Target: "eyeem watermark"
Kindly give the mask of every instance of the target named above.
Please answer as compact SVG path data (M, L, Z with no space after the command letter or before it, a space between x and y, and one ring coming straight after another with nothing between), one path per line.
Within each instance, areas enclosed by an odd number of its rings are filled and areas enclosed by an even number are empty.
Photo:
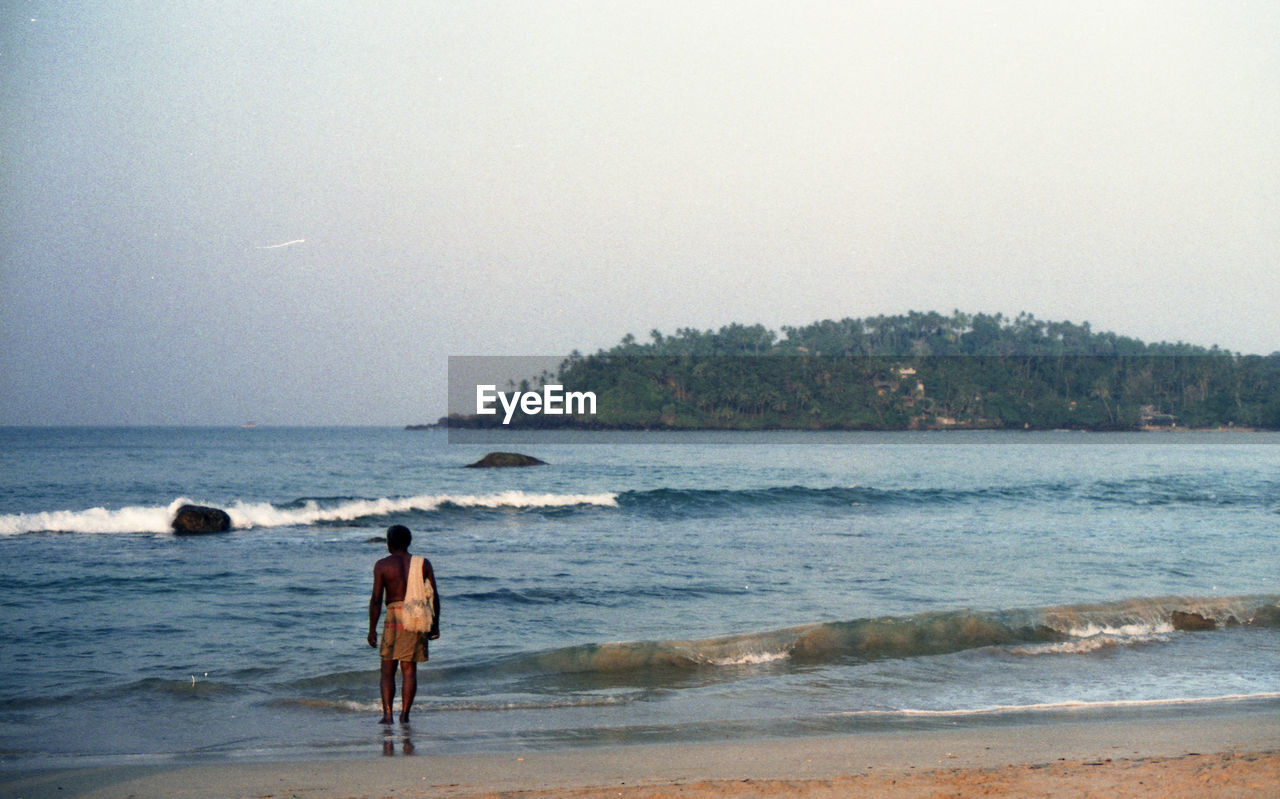
M504 411L502 425L509 425L517 409L527 416L577 414L594 415L596 411L596 396L594 392L565 391L562 385L543 385L540 391L523 391L499 392L495 384L476 385L475 415L495 415L499 412L494 403L499 403Z

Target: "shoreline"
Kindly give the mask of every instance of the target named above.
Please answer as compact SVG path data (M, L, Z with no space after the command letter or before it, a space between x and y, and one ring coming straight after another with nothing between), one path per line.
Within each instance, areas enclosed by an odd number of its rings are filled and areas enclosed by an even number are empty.
M866 792L886 796L965 795L981 786L985 796L1080 795L1096 790L1115 796L1200 796L1213 784L1231 785L1233 796L1268 796L1280 782L1280 712L1263 711L1232 714L1191 714L1178 718L1119 718L1068 721L1056 724L959 726L915 732L881 732L724 742L634 745L453 755L407 755L398 747L393 731L386 736L387 750L352 759L152 765L123 765L9 772L0 779L0 799L42 799L46 797L211 799L232 796L282 796L317 799L369 796L496 797L608 796L651 797L847 796Z

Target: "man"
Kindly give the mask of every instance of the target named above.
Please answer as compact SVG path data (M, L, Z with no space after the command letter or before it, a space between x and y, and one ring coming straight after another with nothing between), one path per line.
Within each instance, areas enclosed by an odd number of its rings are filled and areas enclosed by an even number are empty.
M383 714L380 723L389 724L392 720L392 706L395 690L395 674L398 666L402 675L400 723L407 723L416 691L416 665L429 659L427 640L438 638L439 601L434 574L430 562L423 558L422 579L431 586L434 622L428 632L416 632L404 629L401 620L402 606L408 587L412 557L408 551L412 537L408 527L395 525L387 529L387 547L390 554L375 564L372 596L370 601L368 645L378 647L377 624L385 598L387 614L384 624L381 648L381 701Z

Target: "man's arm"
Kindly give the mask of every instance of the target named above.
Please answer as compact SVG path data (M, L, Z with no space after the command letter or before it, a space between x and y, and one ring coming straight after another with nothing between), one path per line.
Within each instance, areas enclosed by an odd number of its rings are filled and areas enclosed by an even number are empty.
M439 616L440 612L439 595L433 569L429 560L424 557L424 579L429 582L432 589L433 619L432 627L428 633L428 639L439 639Z
M383 595L385 589L380 564L374 566L373 590L369 606L369 629L367 640L370 647L377 648L377 624L380 618L383 601Z

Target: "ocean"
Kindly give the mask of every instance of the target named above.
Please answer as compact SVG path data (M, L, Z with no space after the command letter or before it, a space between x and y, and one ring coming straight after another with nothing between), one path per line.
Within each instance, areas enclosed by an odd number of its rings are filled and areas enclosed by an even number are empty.
M452 444L442 430L264 428L0 428L0 765L18 766L358 757L377 754L507 751L644 742L729 740L1133 716L1280 710L1280 435L1267 433L689 433L673 436L596 432L486 444ZM391 523L411 527L414 552L432 559L442 596L441 634L420 674L411 723L379 725L378 657L365 641L372 569ZM224 508L235 523L230 533L176 537L168 528L175 509L186 501ZM514 469L464 469L490 449L534 454L548 465ZM1213 629L1181 630L1174 613L1199 614Z

